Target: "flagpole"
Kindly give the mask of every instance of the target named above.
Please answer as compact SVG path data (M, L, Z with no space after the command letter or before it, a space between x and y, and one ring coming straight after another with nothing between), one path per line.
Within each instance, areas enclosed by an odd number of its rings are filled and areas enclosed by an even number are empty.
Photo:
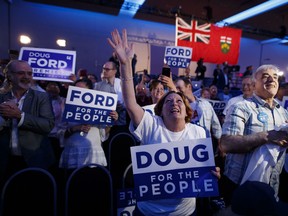
M175 44L174 42L175 46L178 46L178 41L177 43L178 39L177 41L177 36L178 22L178 15L176 12L175 17L176 22L175 29L176 27L175 32Z

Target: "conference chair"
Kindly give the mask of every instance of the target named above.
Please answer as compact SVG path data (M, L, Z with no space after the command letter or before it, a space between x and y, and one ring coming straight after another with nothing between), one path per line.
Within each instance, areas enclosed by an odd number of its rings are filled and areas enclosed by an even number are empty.
M108 170L103 166L96 164L89 164L78 168L72 172L68 179L66 184L65 195L65 216L80 216L82 215L89 216L101 215L106 216L113 216L113 194L112 179L110 174Z
M1 210L0 215L5 216L18 216L22 215L37 216L57 216L57 188L55 180L53 176L47 171L41 168L31 167L19 171L12 175L6 182L3 188L1 196Z
M108 146L108 159L107 157L108 164L108 168L111 174L113 181L114 204L114 209L116 209L117 198L117 193L118 189L121 189L122 184L122 180L123 174L127 166L132 162L131 159L130 147L138 145L137 141L129 131L122 131L124 132L119 132L114 134L111 139Z
M132 163L130 163L126 168L123 174L122 181L122 187L123 189L128 188L134 188L134 179L133 174Z
M123 174L126 168L131 162L131 158L130 147L138 145L138 144L135 138L128 132L121 132L116 134L112 137L112 138L109 143L108 152L109 152L108 159L108 168L112 176L112 177L114 184L114 188L121 188L121 182Z
M134 193L134 181L133 176L132 163L130 163L125 170L123 175L122 178L121 185L122 183L122 188L119 190L118 191L117 198L118 196L117 203L117 215L133 215L136 205L136 197Z

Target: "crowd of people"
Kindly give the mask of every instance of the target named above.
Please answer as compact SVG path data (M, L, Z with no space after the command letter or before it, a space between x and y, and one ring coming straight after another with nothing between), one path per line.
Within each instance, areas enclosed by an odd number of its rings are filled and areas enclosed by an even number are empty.
M175 79L160 74L156 79L147 79L148 74L144 73L139 81L135 79L135 55L132 46L128 43L126 29L119 33L116 29L107 40L113 51L113 57L103 64L100 81L95 75L82 69L75 75L70 76L74 83L64 83L34 80L31 66L26 61L13 60L8 63L4 71L5 78L0 89L0 191L11 174L26 167L40 167L51 171L59 181L60 186L66 180L71 172L77 168L90 163L96 163L107 167L107 141L123 128L133 135L141 145L205 138L212 138L216 168L210 172L218 178L220 192L219 197L210 199L206 206L198 204L198 198L181 198L138 201L133 216L152 215L240 215L262 215L264 206L257 205L245 208L248 204L244 203L243 190L247 194L263 193L267 198L272 200L272 207L264 211L264 215L288 215L288 199L287 172L288 162L286 154L288 143L288 135L287 131L288 113L282 102L284 96L288 96L287 84L278 82L278 68L273 65L262 65L253 73L251 67L242 80L242 94L235 97L229 93L229 81L225 67L223 72L219 64L214 71L214 80L210 86L202 86L200 96L195 96L189 69L185 76L180 76ZM117 108L110 113L114 126L79 124L61 121L65 105L65 99L69 85L111 93L118 95ZM226 101L226 106L221 115L215 111L209 100ZM211 205L221 200L221 204L212 209ZM196 75L202 79L206 70ZM203 212L203 207L211 210ZM256 186L260 191L254 191ZM281 211L278 210L281 203Z

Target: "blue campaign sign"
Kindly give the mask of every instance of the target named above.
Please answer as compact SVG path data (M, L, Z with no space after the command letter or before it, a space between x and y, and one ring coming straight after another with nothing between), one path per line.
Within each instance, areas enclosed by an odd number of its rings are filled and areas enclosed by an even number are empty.
M64 50L48 49L42 48L22 47L19 56L19 60L24 60L29 63L33 70L33 79L38 80L44 80L64 82L73 82L69 78L70 74L75 74L76 56L76 51Z
M286 109L288 108L288 96L283 96L282 102L282 106Z
M187 197L196 197L219 196L217 177L212 174L211 170L215 170L215 164L211 138L205 139L189 140L177 142L164 143L157 145L146 145L131 147L132 165L134 178L135 192L137 201L151 200L156 199L182 198Z
M63 121L73 122L77 122L85 124L108 125L114 125L113 119L109 115L112 110L116 110L117 100L118 97L117 94L108 93L89 89L81 88L73 86L69 86L63 116Z
M214 110L217 115L221 115L222 114L224 109L225 109L227 103L228 102L224 101L208 100L212 106Z
M126 189L122 189L118 190L117 197L117 216L133 216L133 213L137 202L135 197L134 188L124 188Z
M165 50L165 61L167 65L171 67L182 68L186 68L189 66L192 56L192 48L186 47L171 46L167 46Z

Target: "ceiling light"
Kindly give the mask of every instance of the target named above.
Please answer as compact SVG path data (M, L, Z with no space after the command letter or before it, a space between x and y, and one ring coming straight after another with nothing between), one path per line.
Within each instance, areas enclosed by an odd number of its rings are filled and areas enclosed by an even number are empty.
M122 5L120 10L119 15L124 15L128 16L133 17L141 6L144 4L145 0L125 0Z
M272 38L270 39L264 40L259 43L264 44L278 43L282 40L278 38Z
M288 3L288 0L270 0L268 1L258 5L239 13L225 19L215 24L219 26L223 26L226 24L230 25L231 24L236 23L249 18L265 12Z
M282 71L280 71L276 74L279 76L283 76L284 74L284 72Z
M285 37L281 39L280 44L287 44L288 42L288 36L285 36Z
M284 44L288 43L288 40L286 39L284 39L279 42L283 44L286 43Z
M62 47L66 47L66 40L62 39L59 39L55 42L59 45L58 46Z
M286 44L288 43L288 36L284 37L283 39L279 38L273 38L261 41L260 43L263 44L269 44L273 43Z
M31 42L31 38L28 36L24 35L20 35L20 43L25 44L30 44Z

